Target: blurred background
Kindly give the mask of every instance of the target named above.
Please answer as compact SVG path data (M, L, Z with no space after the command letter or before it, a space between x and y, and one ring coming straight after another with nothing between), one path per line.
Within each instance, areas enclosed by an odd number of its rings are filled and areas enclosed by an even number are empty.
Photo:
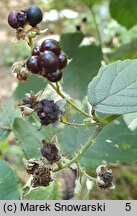
M15 61L26 59L30 54L30 49L25 42L15 43L15 31L7 24L7 16L9 12L15 9L22 9L26 8L30 5L35 4L41 8L44 14L42 23L38 26L42 29L48 28L47 33L35 39L35 43L39 43L48 36L59 40L60 36L65 33L78 33L78 35L83 35L83 45L87 45L92 44L98 47L101 51L95 49L92 61L98 61L98 64L95 70L99 69L100 65L114 61L118 59L135 58L137 57L137 20L136 15L131 23L126 6L123 8L124 12L122 10L122 6L118 5L119 9L121 6L121 14L125 13L119 17L117 13L117 7L111 2L111 7L109 0L64 0L32 0L28 1L24 0L19 1L15 0L0 0L0 6L1 10L0 17L0 46L1 50L0 55L0 98L10 98L14 91L14 96L15 100L19 100L26 92L29 87L24 87L24 84L18 84L16 80L11 73L10 68ZM114 173L114 184L117 186L115 190L100 191L95 185L90 185L87 194L85 189L87 182L84 182L81 192L79 195L79 199L137 199L137 167L136 163L131 163L133 165L119 164L110 166ZM0 154L6 160L16 169L23 185L27 181L28 176L24 170L24 166L22 160L23 154L19 147L15 145L15 141L13 135L9 135L7 139L1 140L0 147ZM69 53L73 52L73 41L75 45L80 42L73 40L69 44ZM77 96L75 90L67 86L68 91L73 97ZM118 1L114 0L116 5ZM75 40L81 40L79 37ZM130 0L126 2L130 4ZM90 175L91 170L88 171ZM87 86L88 82L84 85Z

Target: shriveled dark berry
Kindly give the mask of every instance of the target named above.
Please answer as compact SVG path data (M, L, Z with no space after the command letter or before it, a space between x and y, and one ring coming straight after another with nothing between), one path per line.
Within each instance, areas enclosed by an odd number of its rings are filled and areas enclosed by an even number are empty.
M40 48L41 52L48 51L46 50L54 52L56 55L59 55L61 50L61 47L59 42L53 39L46 39L48 40L44 40L42 43Z
M47 79L52 82L57 82L61 80L62 76L62 72L59 70L55 71L57 72L52 73L48 73L46 76Z
M35 56L39 56L41 54L40 49L40 47L39 46L35 47L32 51L32 55Z
M62 69L66 67L67 63L67 57L65 53L63 52L61 52L59 56L59 69Z
M54 101L52 100L42 99L44 100L39 101L35 108L35 110L40 120L42 125L48 125L52 123L55 123L58 119L61 113L61 110L60 109Z
M27 10L27 19L30 25L34 27L42 21L43 16L42 12L40 8L34 5L32 6L30 6Z
M46 73L51 73L55 72L58 68L59 64L59 60L58 58L53 52L49 51L45 51L40 57L40 64L42 69L46 71Z
M23 27L27 22L27 15L25 10L22 10L18 12L17 16L18 24L19 22L19 27Z
M32 56L28 58L26 64L27 67L29 71L30 71L35 74L38 74L41 69L39 63L39 58L36 56Z
M41 153L43 157L44 157L51 163L59 161L60 157L58 153L58 150L56 146L54 146L56 145L52 143L48 143L44 140L41 142L43 143L43 147L41 149Z
M45 187L49 185L49 184L52 180L51 176L50 171L47 167L43 166L42 167L38 167L38 169L36 169L33 175L32 183L32 187L38 187L43 186Z
M101 177L104 182L110 184L112 182L113 178L113 177L112 173L108 172L106 172L102 174Z
M19 23L17 18L18 12L19 11L14 10L10 12L8 16L8 24L13 28L17 29L19 27Z

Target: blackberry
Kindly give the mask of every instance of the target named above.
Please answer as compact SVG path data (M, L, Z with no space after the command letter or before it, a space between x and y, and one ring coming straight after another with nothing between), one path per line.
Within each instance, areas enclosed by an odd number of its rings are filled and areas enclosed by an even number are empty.
M19 10L21 11L15 10L14 10L10 12L8 16L8 22L11 27L16 29L20 27L23 27L27 22L27 15L25 10Z
M15 11L11 11L8 16L8 23L11 27L16 29L19 28L19 23L17 17L18 11L14 10Z
M41 52L47 51L51 51L57 55L59 55L61 50L61 47L59 42L53 39L46 39L48 40L44 40L42 43L40 48Z
M60 160L60 155L58 154L58 150L55 144L51 143L47 143L44 139L42 142L43 146L41 149L41 153L43 157L47 159L51 164L54 162L56 162Z
M52 73L56 71L58 68L59 64L59 60L58 58L53 52L49 51L45 51L40 57L40 64L42 69L48 73Z
M28 70L35 74L38 74L41 69L39 62L39 60L38 56L32 56L28 58L26 64Z
M65 53L63 52L61 52L59 56L59 69L62 69L66 67L67 63L67 57Z
M32 6L30 6L27 10L27 20L32 27L34 27L39 23L42 21L43 16L42 12L40 8L34 5Z
M40 120L42 125L47 125L55 123L59 120L60 116L63 115L63 111L61 111L59 107L56 103L55 104L53 100L48 100L44 99L40 101L39 101L35 108L35 112L36 112Z
M57 82L61 80L62 76L62 72L59 70L55 71L57 72L52 73L48 73L46 76L47 79L52 82Z
M40 51L40 47L38 46L36 47L32 50L32 56L40 56L41 52Z

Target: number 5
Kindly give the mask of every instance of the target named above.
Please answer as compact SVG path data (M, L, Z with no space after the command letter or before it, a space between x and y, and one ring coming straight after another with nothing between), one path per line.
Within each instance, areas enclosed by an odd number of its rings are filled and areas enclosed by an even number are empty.
M131 209L131 203L126 203L125 209L126 211L130 211Z

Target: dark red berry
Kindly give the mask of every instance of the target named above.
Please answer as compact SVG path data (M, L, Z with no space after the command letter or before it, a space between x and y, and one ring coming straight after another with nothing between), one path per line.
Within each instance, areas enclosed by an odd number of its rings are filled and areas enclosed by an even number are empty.
M59 56L59 69L62 69L66 67L67 63L67 57L65 53L63 52L61 52Z
M43 143L43 147L41 148L41 152L42 156L46 158L50 163L56 162L60 159L60 155L59 157L57 146L56 148L55 144L51 143L47 143L44 139L42 142Z
M35 111L40 119L42 125L48 125L52 123L55 123L59 118L62 114L62 112L59 107L53 100L48 100L44 99L40 101L36 104Z
M32 51L32 55L35 56L39 56L41 54L39 45L38 47L35 47Z
M26 64L27 67L29 71L30 71L35 74L38 74L41 69L40 68L39 64L39 60L37 56L32 56L28 58Z
M52 73L48 73L46 76L47 79L52 82L57 82L61 80L62 76L62 72L59 70L55 71L57 72Z
M41 49L40 47L41 52L48 51L46 50L54 52L57 56L58 54L59 56L61 49L59 42L53 39L46 39L48 40L44 40L41 45Z
M17 29L19 27L19 23L17 18L18 12L19 11L13 10L15 11L11 11L8 16L8 22L11 27Z
M34 5L32 6L30 6L27 10L27 19L30 25L34 27L39 23L42 21L43 16L42 12L40 8Z
M55 72L58 68L59 64L59 60L58 58L53 52L49 51L45 51L40 57L40 64L42 69L46 71L46 73L51 73Z

